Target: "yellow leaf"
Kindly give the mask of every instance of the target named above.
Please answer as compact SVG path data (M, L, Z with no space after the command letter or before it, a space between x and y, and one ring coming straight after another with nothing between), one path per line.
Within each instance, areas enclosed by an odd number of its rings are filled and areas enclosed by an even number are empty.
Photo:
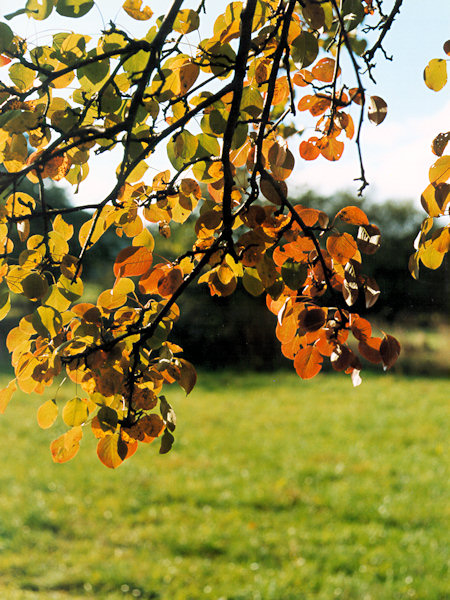
M6 408L9 403L14 392L17 390L16 379L14 379L9 382L8 386L0 391L0 414L3 414L5 412Z
M37 415L38 424L42 429L46 429L51 427L55 421L57 417L58 413L58 408L54 399L51 400L48 400L41 405L38 410Z
M127 454L127 446L118 433L112 435L108 435L100 439L97 446L97 454L102 463L109 468L117 468L123 461Z
M152 10L147 6L141 9L142 4L142 0L126 0L122 7L128 15L136 20L147 20L151 18L153 14Z
M442 59L432 59L425 68L424 73L424 79L425 83L430 89L434 91L438 91L442 89L445 85L447 81L447 70L446 61Z
M86 403L79 397L75 397L66 403L63 409L62 416L64 423L70 427L78 426L83 424L88 417L88 408Z
M429 171L429 178L430 182L435 184L444 183L450 178L450 155L446 155L439 158L432 166Z
M50 448L53 460L58 463L63 463L73 458L77 453L79 449L79 443L83 434L81 427L74 427L55 440L50 444Z

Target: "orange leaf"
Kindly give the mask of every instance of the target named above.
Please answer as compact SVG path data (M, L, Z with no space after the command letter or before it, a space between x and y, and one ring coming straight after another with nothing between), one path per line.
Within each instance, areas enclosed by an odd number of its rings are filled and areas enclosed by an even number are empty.
M432 166L429 171L429 177L430 183L434 184L445 183L449 179L450 175L450 155L446 155L439 158Z
M75 456L79 449L79 444L83 434L81 426L75 426L55 440L51 442L50 447L51 452L54 462L61 463L67 462Z
M97 455L102 463L109 468L116 468L122 464L128 453L128 447L124 440L123 440L118 432L114 434L101 437L97 445ZM137 441L132 444L137 446Z
M294 74L293 78L293 82L294 84L299 86L300 87L304 87L311 83L314 79L311 72L306 69L303 69Z
M323 358L315 346L308 346L299 350L294 359L294 366L298 375L303 379L308 379L312 378L319 373L322 367Z
M359 208L355 206L347 206L339 211L335 217L338 218L345 222L355 225L368 225L369 223L368 219L365 213Z
M320 154L320 150L317 146L318 139L317 137L313 137L306 141L302 141L299 148L301 157L306 160L315 160Z
M336 161L340 159L344 150L344 143L331 136L328 136L321 139L319 144L321 153L327 160L332 161Z
M358 249L357 244L351 235L347 233L340 235L330 235L327 240L327 250L333 259L340 264L345 264L354 256Z
M158 282L158 293L164 297L168 297L172 295L179 287L183 281L183 273L180 267L174 267L163 276Z
M119 277L140 276L147 272L150 268L152 264L153 256L151 252L146 247L138 246L130 246L120 251L114 264L114 276Z
M316 64L312 69L312 75L318 80L326 83L330 83L333 79L335 67L335 60L331 58L324 58L319 60Z

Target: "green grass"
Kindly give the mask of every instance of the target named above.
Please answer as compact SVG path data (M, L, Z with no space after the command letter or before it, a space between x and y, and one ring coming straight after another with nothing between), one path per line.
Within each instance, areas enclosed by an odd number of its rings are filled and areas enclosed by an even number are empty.
M94 599L197 600L335 600L449 600L448 462L446 440L449 418L446 380L371 375L355 390L345 376L330 374L306 383L289 373L256 375L202 374L197 388L187 399L174 388L170 398L178 415L177 444L168 456L157 455L158 446L144 446L115 472L104 468L95 457L95 443L86 436L77 458L65 465L53 465L47 448L53 432L39 430L33 418L40 399L17 396L0 419L0 594L1 600Z

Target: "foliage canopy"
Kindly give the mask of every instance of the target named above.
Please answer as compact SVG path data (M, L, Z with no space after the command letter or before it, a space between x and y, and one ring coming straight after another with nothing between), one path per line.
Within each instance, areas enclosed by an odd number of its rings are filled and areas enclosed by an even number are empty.
M175 413L161 393L165 384L178 382L189 394L197 381L194 367L180 355L182 348L169 341L170 331L180 312L177 302L187 287L196 282L207 285L211 295L229 296L241 281L251 296L266 295L267 308L277 316L276 334L283 350L303 380L316 376L327 359L335 370L350 374L355 386L360 382L361 357L390 369L400 353L400 343L389 334L373 335L370 323L359 315L361 306L371 307L381 293L374 279L363 274L362 257L378 251L381 233L358 206L347 206L333 216L289 201L287 181L298 160L339 160L347 142L355 138L360 158L360 193L367 187L360 140L364 118L381 125L388 107L380 96L365 97L364 77L371 77L375 58L403 2L396 0L385 14L382 3L369 0L250 0L230 3L215 22L212 35L195 42L207 1L202 0L196 9L183 7L184 0L173 0L166 14L157 18L141 0L125 0L123 10L133 19L150 22L146 35L137 40L112 23L95 38L66 30L53 35L50 45L34 45L16 34L6 22L0 22L0 153L3 170L0 174L0 279L0 318L7 316L13 295L26 296L34 308L6 338L17 377L0 393L0 409L3 413L17 386L23 391L40 393L64 374L77 385L77 395L62 407L62 419L69 429L50 445L55 462L65 462L75 456L87 425L98 439L97 455L106 466L115 468L135 452L139 444L161 438L161 454L171 449L176 422ZM439 157L430 170L430 185L421 198L429 217L424 222L410 266L417 277L419 261L429 268L438 268L449 245L448 226L429 233L435 217L445 214L448 204L449 155L444 155L449 133L439 135L432 146ZM108 194L86 206L52 207L48 202L46 180L69 182L76 191L89 177L90 157L114 150L121 152ZM126 242L111 266L116 281L100 293L95 304L83 300L83 266L106 231L113 231ZM82 17L92 9L94 0L28 0L24 8L4 17L9 21L21 13L41 21L55 11L68 19ZM191 249L171 261L159 256L157 237L169 238L172 222L194 230L196 240ZM446 84L446 60L434 58L425 69L425 83L436 92ZM303 137L297 149L295 126L286 120L298 111L308 111L315 120L315 134ZM59 415L57 399L47 400L38 408L38 424L50 428ZM163 147L172 166L149 177L150 167ZM67 221L66 214L88 210L92 211L77 232ZM25 177L35 184L36 194L22 192ZM350 335L356 340L357 350L347 342ZM374 42L369 45L365 36L372 31Z

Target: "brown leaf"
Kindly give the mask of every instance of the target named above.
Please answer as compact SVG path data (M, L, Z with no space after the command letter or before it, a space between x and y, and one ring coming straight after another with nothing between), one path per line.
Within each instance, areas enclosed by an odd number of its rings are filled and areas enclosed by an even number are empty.
M387 105L385 101L381 97L377 96L371 96L369 101L368 112L368 116L370 121L377 125L382 123L386 117L387 113Z
M382 341L380 345L380 352L382 359L383 364L385 368L389 369L394 365L398 358L401 351L401 346L397 339L390 335L385 334Z

